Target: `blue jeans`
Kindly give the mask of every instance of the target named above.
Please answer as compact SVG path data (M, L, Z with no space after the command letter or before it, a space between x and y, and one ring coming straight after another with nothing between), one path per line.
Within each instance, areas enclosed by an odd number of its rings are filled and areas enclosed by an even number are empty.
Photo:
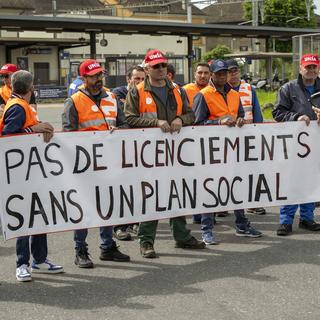
M37 235L31 236L31 252L35 263L42 263L46 260L48 252L47 245L47 237L46 233L41 235ZM30 236L25 236L23 237L18 237L16 243L16 251L17 259L16 264L17 268L24 264L29 266L30 254L30 246L29 242Z
M213 227L213 213L208 213L206 214L202 214L201 217L201 226L202 234L205 234L212 233ZM249 224L249 222L247 218L243 209L238 209L240 210L234 210L234 214L236 219L235 222L236 227L241 230L245 230L246 228Z
M313 221L314 217L315 203L304 203L306 204L286 205L281 207L280 210L280 224L287 224L292 225L293 223L294 217L297 210L300 205L300 220L309 221Z
M201 222L201 218L202 220L201 216L203 215L199 214L195 214L197 215L193 215L193 221L196 222Z
M100 248L103 249L107 249L111 248L114 243L113 238L112 240L113 233L113 229L112 225L107 227L100 227L100 233L101 243ZM88 249L87 248L86 238L88 233L88 229L83 229L79 230L75 230L74 232L74 236L75 246L76 251L84 250Z

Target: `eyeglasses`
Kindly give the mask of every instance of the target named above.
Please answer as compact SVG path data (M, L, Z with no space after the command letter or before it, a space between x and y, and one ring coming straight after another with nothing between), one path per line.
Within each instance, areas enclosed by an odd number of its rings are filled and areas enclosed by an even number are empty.
M8 79L10 76L10 74L2 74L1 77L3 79Z
M163 68L167 68L167 64L165 63L160 63L158 64L157 64L151 67L151 68L155 69L159 69L161 67Z

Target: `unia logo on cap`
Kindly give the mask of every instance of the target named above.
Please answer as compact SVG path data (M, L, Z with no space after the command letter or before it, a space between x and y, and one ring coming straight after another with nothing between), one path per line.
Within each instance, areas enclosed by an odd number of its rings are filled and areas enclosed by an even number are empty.
M157 54L153 54L149 56L149 59L152 60L159 58L163 58L163 55L159 52L155 53Z
M306 62L311 62L309 61L313 62L317 62L317 58L314 56L307 56L309 57L305 57L304 60Z
M86 67L90 70L94 70L93 69L101 67L100 66L100 64L98 63L94 63L87 66L89 67Z
M223 67L224 66L224 62L222 61L218 61L217 64L219 67Z

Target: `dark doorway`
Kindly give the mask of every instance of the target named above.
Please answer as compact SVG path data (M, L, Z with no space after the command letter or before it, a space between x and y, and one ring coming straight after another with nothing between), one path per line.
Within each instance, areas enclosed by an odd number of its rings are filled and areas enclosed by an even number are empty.
M49 63L44 62L38 63L34 63L34 84L39 85L48 84L50 83L49 76Z

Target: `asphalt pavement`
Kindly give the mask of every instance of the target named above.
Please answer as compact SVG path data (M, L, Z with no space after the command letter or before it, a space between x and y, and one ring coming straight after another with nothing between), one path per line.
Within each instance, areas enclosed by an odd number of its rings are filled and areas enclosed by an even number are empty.
M182 319L239 320L318 320L320 316L320 251L319 246L320 232L312 233L298 228L296 219L293 235L286 237L278 237L275 233L278 224L279 208L268 208L265 216L247 214L253 225L265 234L262 238L253 239L236 237L234 231L234 215L219 219L215 229L221 244L197 251L174 248L174 243L167 220L160 221L155 246L159 258L149 260L140 257L138 239L128 242L118 242L121 251L131 256L131 262L121 263L99 261L99 233L97 229L90 230L88 238L89 250L95 265L95 269L81 269L74 265L74 247L72 231L48 235L49 258L64 266L65 273L58 275L34 275L31 283L18 283L15 278L15 240L5 242L0 238L0 320L22 319L43 320L49 319L106 320ZM61 128L60 117L62 106L43 106L39 108L40 118L53 123L57 129ZM193 235L200 239L200 226L191 224L188 220ZM317 218L319 221L319 209L317 209Z

